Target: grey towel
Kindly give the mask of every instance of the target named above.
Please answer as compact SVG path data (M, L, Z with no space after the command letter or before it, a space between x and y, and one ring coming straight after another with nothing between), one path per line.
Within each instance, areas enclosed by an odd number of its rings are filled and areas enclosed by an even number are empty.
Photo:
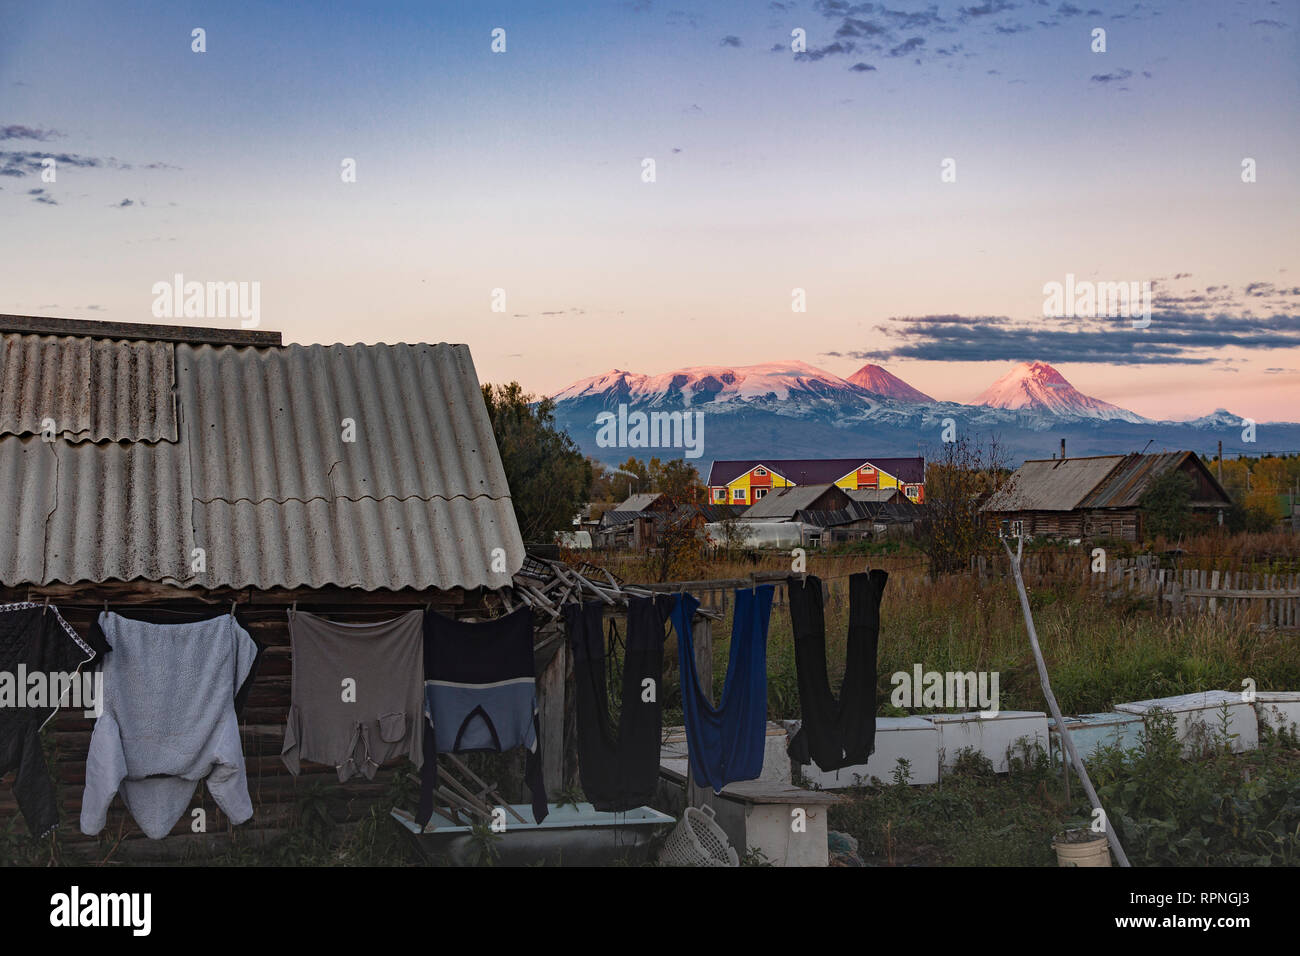
M245 823L253 814L233 699L257 656L257 645L230 614L194 623L163 625L130 620L106 611L98 621L114 652L106 656L103 672L104 711L95 724L87 759L86 782L81 811L81 830L92 835L103 829L114 794L118 793L145 835L158 840L168 834L189 805L198 781L206 778L208 790L233 824Z
M345 624L300 611L288 613L293 659L291 706L281 757L290 771L299 774L301 759L336 767L340 783L359 773L372 780L381 763L405 754L418 769L423 763L423 611L415 610L386 622Z

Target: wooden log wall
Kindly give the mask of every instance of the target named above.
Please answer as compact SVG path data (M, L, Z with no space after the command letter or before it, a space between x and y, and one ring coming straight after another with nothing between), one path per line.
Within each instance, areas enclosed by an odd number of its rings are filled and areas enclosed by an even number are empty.
M282 835L298 824L303 802L325 809L337 824L361 820L377 801L386 815L396 774L403 769L418 774L405 758L385 765L372 781L358 776L341 785L333 767L304 762L300 776L290 774L280 757L289 705L292 665L286 612L296 601L299 610L355 621L386 619L427 604L453 617L496 613L502 602L495 592L434 591L366 592L338 589L192 591L139 582L127 584L0 588L0 603L49 598L73 628L85 636L104 604L129 616L161 623L179 623L229 611L233 599L238 621L264 649L239 722L255 816L237 828L232 828L202 784L197 787L190 809L203 806L207 814L205 834L191 833L192 815L187 810L168 837L156 842L141 834L118 796L113 802L105 829L97 838L81 834L79 823L86 759L94 721L77 710L63 708L44 731L54 754L49 766L59 792L61 819L57 840L64 856L93 862L167 859L218 852L233 844L255 846ZM0 777L0 830L17 817L19 832L27 832L12 793L13 773ZM541 706L551 734L563 732L564 708L544 701ZM552 646L545 656L564 672L568 656ZM539 688L554 688L557 679L539 673Z

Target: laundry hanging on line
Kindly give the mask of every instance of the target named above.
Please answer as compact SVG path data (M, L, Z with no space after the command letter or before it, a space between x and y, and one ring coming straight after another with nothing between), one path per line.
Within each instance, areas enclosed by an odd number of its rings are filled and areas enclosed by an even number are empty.
M80 820L82 832L93 836L103 829L112 799L118 793L142 832L154 840L166 836L187 808L199 780L204 780L209 792L232 823L241 824L253 815L234 701L253 666L258 646L230 614L184 624L155 624L133 620L105 611L97 622L113 648L103 666L103 712L95 723L88 754Z
M665 594L655 597L630 597L628 602L620 712L617 727L612 724L606 668L614 652L603 634L604 602L564 605L567 634L573 657L578 756L581 782L586 799L599 811L623 812L649 804L654 798L659 775L662 722L661 692L666 624L675 599Z
M418 769L423 759L423 612L415 609L387 622L343 623L292 609L288 615L293 664L290 710L280 757L292 774L300 773L302 759L335 767L340 783L358 774L372 780L383 762L406 755Z
M425 612L424 655L425 730L421 796L415 819L422 828L432 817L434 792L438 785L437 753L502 752L523 746L527 751L524 782L530 789L534 822L541 823L549 813L543 777L533 646L533 610L524 605L501 618L477 622L454 620L432 610Z
M31 834L40 838L59 824L55 788L47 767L40 737L41 730L58 710L71 681L80 679L84 666L102 657L108 645L96 646L80 637L59 613L57 607L28 602L0 605L0 776L16 769L13 792ZM40 674L38 694L29 677Z
M691 594L677 595L671 617L678 643L683 706L690 769L697 783L710 785L717 794L729 783L754 779L762 773L766 733L767 700L766 647L774 587L766 583L755 589L735 590L732 632L728 665L721 701L715 709L708 688L701 688L695 661L692 621L701 602Z
M792 762L802 766L814 761L822 771L830 772L847 766L865 764L875 749L877 655L882 595L889 574L879 569L849 575L849 619L844 677L838 701L833 694L828 678L822 580L810 574L801 582L792 576L787 585L793 634L802 723L786 749Z

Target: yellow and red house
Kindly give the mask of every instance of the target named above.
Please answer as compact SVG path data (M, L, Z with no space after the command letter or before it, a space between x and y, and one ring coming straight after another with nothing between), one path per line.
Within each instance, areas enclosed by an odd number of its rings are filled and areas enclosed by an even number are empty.
M898 488L909 500L919 504L924 502L924 457L904 458L838 459L781 459L719 460L713 461L707 482L710 502L716 504L751 505L766 495L770 489L812 484L834 484L845 490Z

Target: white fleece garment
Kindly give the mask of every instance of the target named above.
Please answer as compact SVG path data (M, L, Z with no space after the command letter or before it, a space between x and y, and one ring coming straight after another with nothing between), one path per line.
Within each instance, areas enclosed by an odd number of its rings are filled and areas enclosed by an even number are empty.
M157 840L167 835L188 807L199 780L206 779L208 791L234 825L253 816L234 700L256 657L257 646L230 614L200 622L164 625L133 621L107 611L99 616L100 624L112 649L103 665L103 714L96 720L89 749L80 823L82 832L91 835L102 831L113 796L120 792L127 808L145 835Z

